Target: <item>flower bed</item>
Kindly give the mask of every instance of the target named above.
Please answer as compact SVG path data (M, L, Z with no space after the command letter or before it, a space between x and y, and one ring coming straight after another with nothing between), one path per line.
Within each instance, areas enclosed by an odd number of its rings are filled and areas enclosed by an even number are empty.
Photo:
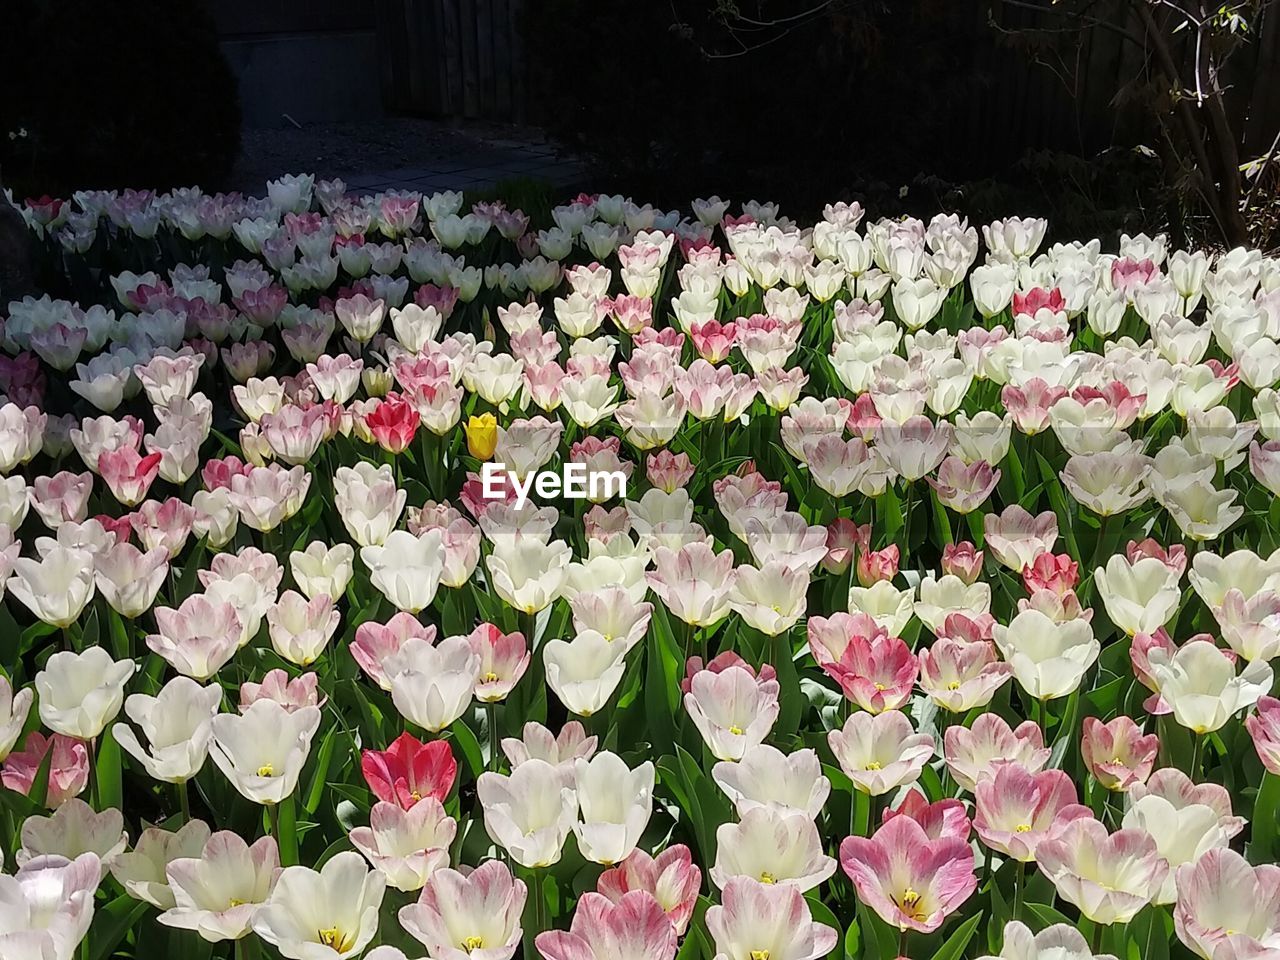
M860 958L1280 957L1280 709L1271 662L1280 654L1280 262L1240 249L1217 256L1168 250L1162 237L1125 237L1114 255L1095 243L1043 246L1045 222L1013 218L977 229L953 217L869 223L843 203L802 229L769 205L694 201L691 217L605 196L576 198L541 225L496 201L464 208L461 194L346 196L342 183L284 177L263 198L97 193L24 205L47 275L78 301L31 297L8 305L0 364L0 646L0 842L10 874L1 876L0 957L222 957L627 960Z

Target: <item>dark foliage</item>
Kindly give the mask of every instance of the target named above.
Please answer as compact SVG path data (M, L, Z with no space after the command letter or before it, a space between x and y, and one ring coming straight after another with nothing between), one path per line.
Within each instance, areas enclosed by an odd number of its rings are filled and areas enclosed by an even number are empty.
M64 194L82 188L160 188L216 182L226 174L238 152L240 111L235 84L202 6L192 0L5 0L5 29L0 32L0 167L15 194Z

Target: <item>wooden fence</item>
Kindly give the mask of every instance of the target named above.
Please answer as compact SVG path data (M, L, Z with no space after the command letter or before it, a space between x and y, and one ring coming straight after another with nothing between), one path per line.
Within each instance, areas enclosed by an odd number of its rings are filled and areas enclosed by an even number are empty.
M523 0L375 0L376 22L380 49L384 102L389 110L412 114L521 123L529 120L529 76L519 20Z

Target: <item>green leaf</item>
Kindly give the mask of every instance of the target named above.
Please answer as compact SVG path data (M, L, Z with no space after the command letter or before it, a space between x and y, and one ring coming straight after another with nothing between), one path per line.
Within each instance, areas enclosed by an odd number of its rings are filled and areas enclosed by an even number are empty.
M308 814L314 814L318 808L326 786L326 779L336 745L339 728L339 724L335 723L330 727L322 741L317 757L316 765L304 801L304 808Z
M114 737L110 725L103 730L99 743L96 766L97 789L98 793L96 800L99 809L115 808L119 810L122 806L122 789L121 750Z
M933 960L960 960L983 917L984 913L980 911L967 920L946 940L942 946L934 955Z
M449 729L449 736L457 743L472 774L473 778L477 778L485 769L483 752L475 735L467 724L461 720L454 723Z
M1278 818L1280 814L1280 776L1268 772L1264 772L1253 812L1251 841L1248 848L1248 858L1252 864L1273 863L1280 852L1277 848Z
M127 895L122 895L95 912L87 941L90 947L88 956L93 960L106 960L114 954L117 948L150 907L147 903L135 900Z

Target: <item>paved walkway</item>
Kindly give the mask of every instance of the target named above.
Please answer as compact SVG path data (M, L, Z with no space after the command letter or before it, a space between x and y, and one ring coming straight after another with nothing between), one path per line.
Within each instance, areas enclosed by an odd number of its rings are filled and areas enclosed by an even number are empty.
M578 158L564 154L535 130L487 125L460 126L409 118L388 118L368 121L316 124L276 129L245 129L240 158L224 188L262 195L266 181L287 173L313 172L319 180L340 176L352 191L372 193L390 189L418 190L427 193L443 190L481 190L508 180L531 179L551 183L569 194L584 186L588 175L586 165Z

